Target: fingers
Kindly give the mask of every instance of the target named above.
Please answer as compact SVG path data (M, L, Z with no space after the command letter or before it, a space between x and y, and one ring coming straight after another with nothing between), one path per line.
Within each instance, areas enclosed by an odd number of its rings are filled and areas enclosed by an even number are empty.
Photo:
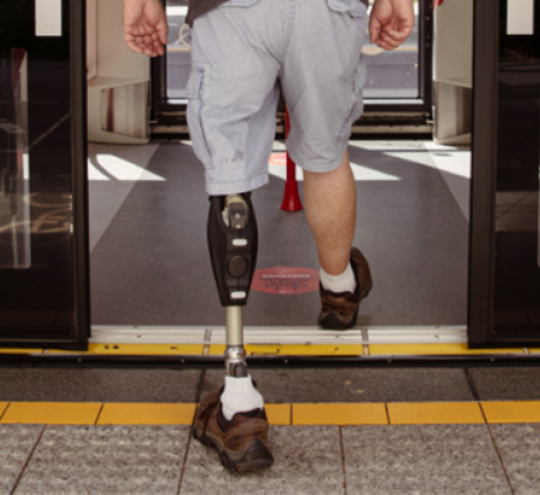
M414 25L415 19L412 0L376 0L372 10L369 25L370 41L380 47L386 50L392 50L398 48L407 38L410 34Z
M162 45L167 45L168 26L166 22L161 22L163 23L159 23L156 27L157 33L158 38Z
M383 28L380 34L379 39L378 46L379 46L387 50L392 50L398 48L402 44L402 40L395 39L390 33L390 32Z
M165 12L159 0L140 1L136 0L124 0L124 36L126 43L130 49L138 53L142 53L148 56L153 57L166 53L163 46L167 44L168 25Z
M127 44L130 49L138 53L142 53L148 56L153 57L164 54L165 52L163 45L156 34L151 36L147 35L141 36L134 36L126 33L125 39Z
M403 42L407 39L411 32L413 26L400 26L398 30L393 29L389 30L388 34L392 39L396 41Z
M376 17L372 15L369 22L369 29L370 41L371 43L375 43L378 41L381 28L381 24L380 20Z

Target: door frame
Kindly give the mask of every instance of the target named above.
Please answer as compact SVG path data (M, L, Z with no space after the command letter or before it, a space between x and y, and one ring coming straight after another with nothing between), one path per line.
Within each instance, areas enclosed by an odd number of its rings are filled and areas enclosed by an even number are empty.
M72 258L71 269L72 277L74 316L72 338L60 339L27 337L13 338L0 338L0 347L44 347L62 349L87 350L91 327L90 316L89 237L88 189L87 168L87 145L86 70L86 0L69 0L69 4L70 82L70 115L71 163L72 219Z

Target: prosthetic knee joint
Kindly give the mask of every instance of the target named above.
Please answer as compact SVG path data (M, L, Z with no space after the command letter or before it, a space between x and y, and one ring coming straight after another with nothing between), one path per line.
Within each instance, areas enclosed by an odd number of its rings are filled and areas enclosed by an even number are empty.
M258 243L258 233L256 220L251 200L251 193L245 193L226 196L218 196L210 197L210 209L207 228L208 242L214 275L217 285L221 303L226 309L226 341L225 364L228 375L238 377L247 376L245 353L243 345L243 308L246 304L256 263Z

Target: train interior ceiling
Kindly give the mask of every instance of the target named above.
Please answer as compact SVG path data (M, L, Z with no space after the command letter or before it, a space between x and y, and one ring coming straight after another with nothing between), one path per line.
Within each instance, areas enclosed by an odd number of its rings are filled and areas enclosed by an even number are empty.
M188 0L167 0L166 9L170 27L166 56L150 63L144 56L130 52L122 40L120 1L92 0L87 3L88 103L89 154L88 163L91 267L91 303L92 341L112 334L136 343L142 332L148 342L159 342L157 335L185 335L183 342L199 342L204 335L216 344L223 343L224 314L218 298L206 250L205 226L208 202L204 189L204 171L192 148L185 121L185 89L190 67L190 32L184 22ZM445 329L450 343L466 343L472 64L472 8L469 1L455 1L441 16L421 0L415 2L416 28L405 44L392 52L384 52L375 45L367 44L362 51L368 68L365 114L355 125L348 149L358 194L358 218L354 244L364 250L373 270L374 289L362 305L356 331L350 334L365 343L367 336L385 343L406 342L431 343ZM276 138L269 165L270 183L252 195L261 231L258 264L245 317L248 342L302 343L328 340L328 336L317 329L318 293L318 260L303 211L289 212L280 210L286 175L286 148L283 134L284 114L281 106L276 116ZM462 36L456 37L446 26L459 16ZM297 166L297 179L302 197L302 170Z

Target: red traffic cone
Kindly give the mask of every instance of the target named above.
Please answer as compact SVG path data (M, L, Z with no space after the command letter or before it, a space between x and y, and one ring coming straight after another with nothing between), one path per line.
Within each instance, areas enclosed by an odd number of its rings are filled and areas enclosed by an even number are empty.
M287 170L283 200L281 206L281 210L286 211L298 211L304 209L300 199L298 187L298 183L296 179L296 165L290 157L288 151L286 154ZM290 128L290 123L288 110L286 108L286 137L288 137Z

